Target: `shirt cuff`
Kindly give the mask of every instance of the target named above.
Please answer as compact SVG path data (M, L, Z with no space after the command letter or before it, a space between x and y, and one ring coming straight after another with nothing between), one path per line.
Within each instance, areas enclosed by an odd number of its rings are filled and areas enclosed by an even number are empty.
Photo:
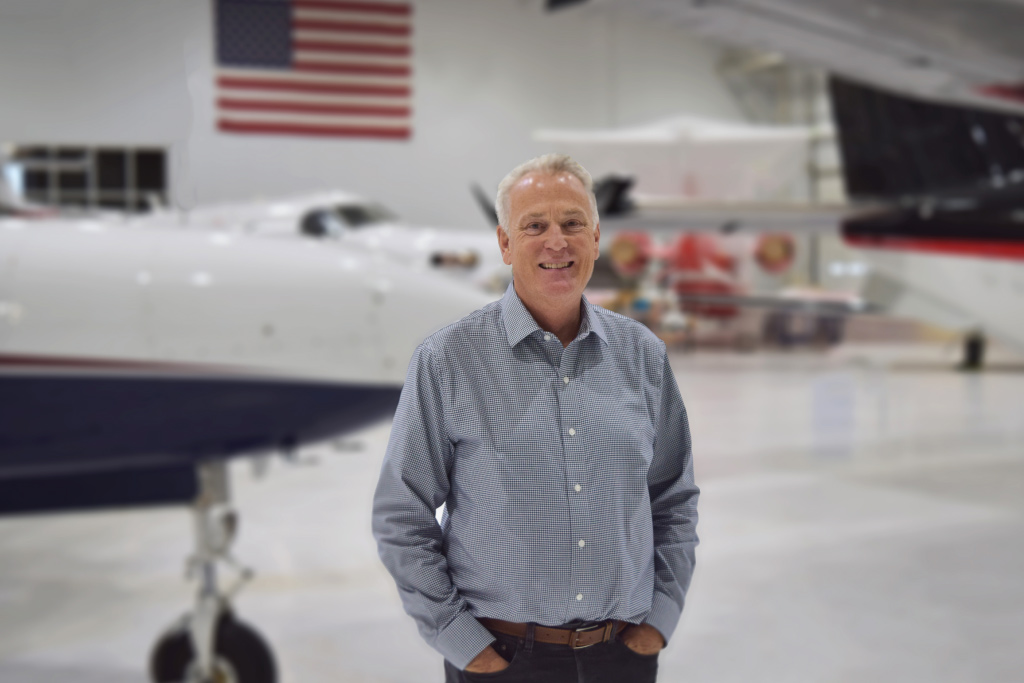
M653 595L652 608L643 622L657 629L668 644L681 616L681 608L673 599L655 589Z
M435 639L434 646L446 659L462 671L476 656L496 639L470 612L466 611L461 613L440 632Z

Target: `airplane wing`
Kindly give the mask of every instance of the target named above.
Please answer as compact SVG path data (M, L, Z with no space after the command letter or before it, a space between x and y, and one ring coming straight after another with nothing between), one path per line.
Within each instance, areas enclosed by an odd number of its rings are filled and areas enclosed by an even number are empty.
M781 231L803 233L835 233L841 221L848 216L865 209L845 204L774 203L762 202L695 202L680 198L639 196L632 199L632 208L622 213L601 216L602 231L639 230L672 235L681 231L714 231L728 234L740 231Z

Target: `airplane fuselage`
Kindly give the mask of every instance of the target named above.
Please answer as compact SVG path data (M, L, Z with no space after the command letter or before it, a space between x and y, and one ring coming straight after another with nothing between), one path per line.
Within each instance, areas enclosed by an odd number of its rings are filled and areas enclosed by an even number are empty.
M223 233L117 227L93 221L5 221L0 222L0 406L0 476L29 476L39 472L148 466L284 448L350 431L388 415L394 409L411 351L428 333L483 304L486 297L434 275L418 273L332 245L297 240L278 242Z

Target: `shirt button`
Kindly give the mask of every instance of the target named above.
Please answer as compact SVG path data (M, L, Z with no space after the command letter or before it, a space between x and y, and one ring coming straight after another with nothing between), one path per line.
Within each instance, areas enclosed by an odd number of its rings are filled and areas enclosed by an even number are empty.
M580 548L581 548L585 547L585 540L579 540L578 544Z
M574 428L570 428L568 431L568 432L570 436L574 436L576 433L575 429Z
M568 376L564 376L566 377L563 377L563 382L566 384L568 384L570 380Z
M577 594L576 599L578 601L582 601L583 597L583 595L581 594Z
M550 341L551 337L551 335L545 334L544 336L544 340L546 341Z
M574 488L576 492L580 492L582 487L578 484L577 483L574 487Z

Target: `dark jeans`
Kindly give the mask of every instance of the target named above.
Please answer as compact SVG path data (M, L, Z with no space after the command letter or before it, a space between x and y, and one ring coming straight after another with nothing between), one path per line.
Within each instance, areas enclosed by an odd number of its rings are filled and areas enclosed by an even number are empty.
M658 655L640 655L629 649L618 637L608 642L574 650L567 646L534 642L529 644L526 639L495 633L497 641L491 645L503 657L510 662L510 666L498 673L471 673L459 670L445 660L445 683L472 683L490 681L497 683L654 683L657 677Z

